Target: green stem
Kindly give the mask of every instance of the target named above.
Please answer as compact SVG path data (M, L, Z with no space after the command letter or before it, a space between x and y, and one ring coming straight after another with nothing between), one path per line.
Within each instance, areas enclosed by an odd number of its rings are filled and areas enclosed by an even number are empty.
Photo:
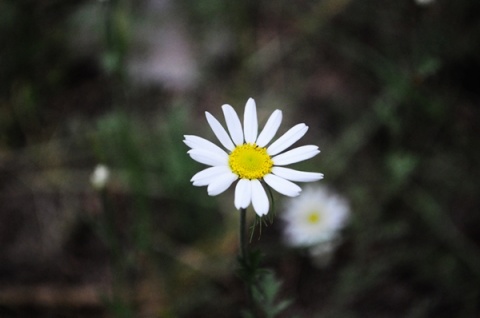
M241 207L240 212L240 256L243 262L243 266L250 267L250 259L248 253L248 245L246 233L247 229L246 222L246 209ZM245 282L246 286L247 299L249 307L252 307L253 305L252 288L251 283L248 278ZM248 268L247 271L251 271Z
M246 230L246 209L242 208L240 210L240 248L241 258L245 261L247 261L247 251Z

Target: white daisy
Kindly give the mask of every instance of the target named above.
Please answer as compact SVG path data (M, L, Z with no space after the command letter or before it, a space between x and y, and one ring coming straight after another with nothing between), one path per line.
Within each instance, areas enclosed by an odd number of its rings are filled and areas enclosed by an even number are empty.
M267 121L262 131L258 135L258 125L255 101L251 97L246 104L244 114L243 129L240 119L232 106L226 104L222 106L228 132L223 127L217 119L206 111L206 118L212 130L226 151L215 144L199 136L185 135L184 143L191 148L188 152L192 159L210 167L203 170L194 175L191 180L194 186L207 186L208 195L214 196L224 192L233 183L238 180L235 190L234 204L237 209L246 208L252 203L255 212L260 216L267 214L269 210L269 201L262 182L282 194L292 197L299 195L301 188L293 182L310 182L319 180L323 178L323 174L319 173L299 171L283 167L290 164L310 159L319 153L318 147L314 145L302 146L283 152L297 141L304 136L308 128L305 124L299 124L293 127L274 142L267 146L275 135L282 121L282 114L281 110L275 110Z
M285 209L281 216L285 223L284 234L289 245L299 247L313 247L336 240L339 232L345 225L348 220L350 214L350 210L346 200L322 187L306 187L301 197L288 200L285 205Z

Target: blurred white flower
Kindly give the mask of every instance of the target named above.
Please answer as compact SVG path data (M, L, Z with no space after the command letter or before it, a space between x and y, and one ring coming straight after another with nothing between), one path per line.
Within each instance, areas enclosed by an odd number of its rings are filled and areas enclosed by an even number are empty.
M185 135L185 144L191 148L188 152L192 159L203 164L210 166L194 175L191 180L194 186L207 186L208 195L214 196L222 193L229 188L231 184L238 180L235 190L234 206L238 209L246 209L251 203L255 211L259 216L267 214L269 210L269 201L262 182L283 195L293 197L299 195L301 188L293 182L310 182L320 180L324 175L320 173L299 171L283 167L290 164L310 159L319 153L318 147L314 145L302 146L283 152L304 136L309 127L302 123L293 127L274 142L267 146L275 135L282 121L282 114L281 110L275 110L267 121L262 131L258 134L258 121L255 101L250 97L245 106L243 126L236 112L231 105L225 105L221 106L229 133L223 127L217 119L206 111L206 117L209 124L214 133L226 151L215 144L201 137L190 135Z
M99 190L103 189L108 181L110 175L110 171L108 167L102 164L98 164L95 168L93 172L90 177L90 181L92 186L97 190Z
M431 4L435 2L435 0L415 0L415 2L419 5L427 5Z
M284 232L287 243L292 246L297 247L309 247L312 254L318 254L322 252L329 252L336 246L335 241L339 240L339 232L346 224L350 215L350 210L347 201L338 195L328 191L325 187L319 186L314 187L312 186L305 188L301 196L287 200L282 218L285 223Z

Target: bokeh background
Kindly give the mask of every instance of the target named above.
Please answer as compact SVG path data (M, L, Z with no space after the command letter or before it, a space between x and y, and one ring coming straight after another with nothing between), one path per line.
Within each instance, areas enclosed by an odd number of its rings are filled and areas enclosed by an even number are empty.
M182 135L191 134L214 138L203 115L206 110L222 120L220 105L228 102L241 112L248 97L256 98L261 126L274 108L284 110L283 131L302 121L311 128L301 143L319 144L322 154L295 167L326 174L321 182L348 198L353 215L329 261L318 267L306 252L286 246L282 237L282 222L277 220L253 235L250 247L264 253L263 265L273 270L282 284L278 296L294 301L279 317L478 317L480 313L480 200L478 182L480 175L480 0L439 0L424 4L409 0L230 1L216 0L1 0L0 13L0 317L241 317L240 311L246 306L243 285L235 273L238 246L238 212L234 209L232 189L218 197L208 197L205 188L194 188L188 180L202 167L188 157ZM89 177L99 162L110 167L111 176L102 192L93 189ZM277 213L281 213L282 197L276 196ZM253 210L249 210L249 224L253 224Z

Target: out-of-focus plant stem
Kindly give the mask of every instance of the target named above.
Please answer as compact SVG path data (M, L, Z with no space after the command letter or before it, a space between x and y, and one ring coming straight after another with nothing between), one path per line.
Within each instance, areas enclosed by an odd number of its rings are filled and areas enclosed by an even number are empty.
M240 257L242 261L242 266L250 266L250 258L248 254L248 245L246 233L247 229L246 224L246 209L242 208L240 210ZM250 280L245 280L246 285L246 289L248 304L249 306L253 306L252 295L252 287L250 284Z

